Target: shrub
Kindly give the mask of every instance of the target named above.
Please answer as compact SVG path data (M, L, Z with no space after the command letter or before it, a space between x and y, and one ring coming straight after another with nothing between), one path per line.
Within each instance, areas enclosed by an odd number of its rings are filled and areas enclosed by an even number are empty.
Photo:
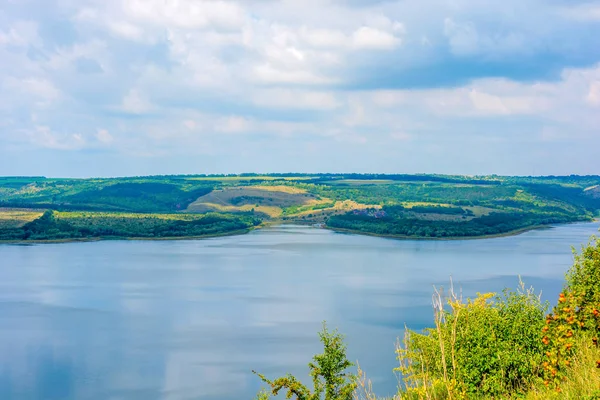
M565 285L556 305L551 313L546 318L546 325L542 328L543 335L542 342L546 348L543 366L546 385L555 386L560 392L560 385L565 379L573 361L573 357L585 341L591 341L597 348L600 328L600 239L592 239L588 245L583 248L580 254L575 253L575 262L566 275ZM600 360L596 360L598 368L600 368Z
M320 339L324 346L324 353L313 356L313 362L309 363L310 374L313 380L314 388L312 392L294 376L289 375L271 381L264 376L252 371L271 387L271 393L262 390L256 399L265 400L269 398L270 394L277 395L282 390L287 390L286 398L291 399L293 395L298 400L352 400L354 391L356 387L356 375L344 371L354 365L346 358L346 347L343 341L343 336L336 331L329 332L324 322L323 329L319 334Z
M404 347L398 346L398 356L401 364L398 370L404 377L406 394L413 394L420 398L425 397L436 398L459 397L501 396L508 393L523 392L533 384L539 372L543 349L541 330L544 324L544 314L547 308L531 289L525 290L522 284L518 291L505 290L502 295L479 293L475 299L464 302L451 292L447 299L448 307L444 307L443 295L437 291L434 297L435 317L435 328L430 328L421 333L407 330Z

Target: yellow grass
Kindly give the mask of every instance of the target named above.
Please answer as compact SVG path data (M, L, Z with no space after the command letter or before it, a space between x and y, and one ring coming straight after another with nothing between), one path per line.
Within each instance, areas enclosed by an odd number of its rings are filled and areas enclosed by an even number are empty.
M239 177L233 176L231 177L198 177L186 178L186 180L203 181L253 181L257 180L262 181L273 181L282 179L288 181L294 181L309 180L315 177L279 177L261 176Z
M563 399L567 400L592 399L600 398L600 370L595 362L600 361L600 349L593 345L590 337L579 339L578 343L579 349L573 358L572 365L567 374L565 382L560 385L560 393L553 389L547 389L542 386L532 389L528 394L526 399L531 400Z
M0 227L7 229L14 228L18 228L40 217L44 212L36 210L20 209L12 209L0 208Z
M283 212L283 208L295 206L305 206L318 204L328 200L317 200L314 195L309 194L305 190L282 185L280 186L258 186L236 187L227 188L220 190L216 190L199 198L188 206L186 212L204 212L212 210L234 212L249 211L253 209L257 212L263 213L271 217L277 217L281 216Z
M262 190L270 192L279 192L291 194L304 194L308 192L304 189L290 186L281 185L271 186L266 186L258 185L256 186L252 186L249 188L253 189Z
M226 205L219 204L213 203L202 203L194 209L199 212L209 211L232 212L250 212L253 208L255 212L263 213L273 218L281 216L283 211L280 207L270 206L255 206L248 204L240 206Z

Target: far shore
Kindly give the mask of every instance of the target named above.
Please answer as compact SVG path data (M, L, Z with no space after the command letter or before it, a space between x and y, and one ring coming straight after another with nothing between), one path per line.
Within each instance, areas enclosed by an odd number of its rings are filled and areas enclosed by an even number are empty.
M287 225L314 226L315 224L302 221L291 221L288 223L270 221L264 223L257 227L246 229L207 235L195 236L153 237L104 237L74 238L47 240L0 240L0 244L18 245L37 244L51 244L81 242L111 241L115 240L136 241L164 241L187 240L198 240L229 236L236 236L246 234L254 230L258 230L264 227L269 227ZM578 221L547 225L538 225L526 227L504 233L474 236L434 237L428 237L401 235L385 234L380 234L348 229L331 227L323 224L321 229L326 229L336 233L360 235L366 236L400 240L439 241L474 240L498 238L514 236L530 231L536 230L549 229L553 227L578 223L590 222L600 222L600 218L596 218L590 221Z
M119 237L115 236L111 237L70 238L45 240L0 240L0 244L18 245L39 244L57 244L64 243L87 242L110 241L164 241L187 240L197 240L206 239L229 236L236 236L246 234L255 229L253 228L240 230L197 236L184 236L162 237Z

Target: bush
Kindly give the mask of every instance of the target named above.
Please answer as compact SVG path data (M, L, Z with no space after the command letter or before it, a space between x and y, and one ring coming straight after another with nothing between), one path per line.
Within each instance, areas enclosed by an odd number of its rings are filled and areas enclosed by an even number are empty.
M329 332L324 322L323 329L319 334L320 339L324 346L324 353L313 356L313 362L309 363L310 374L313 380L314 391L311 391L291 374L271 381L264 376L253 371L266 383L271 387L271 393L262 390L258 395L257 400L267 400L271 394L276 395L282 390L287 390L286 398L291 399L293 395L298 400L352 400L354 391L356 387L356 375L344 372L353 365L346 357L346 347L343 341L343 336L336 331Z
M436 327L427 329L422 333L407 330L404 347L398 346L399 370L403 375L407 394L414 393L418 398L438 392L433 398L460 397L500 396L510 393L523 392L533 385L538 376L543 350L541 330L544 324L544 314L547 308L531 290L525 290L522 284L518 292L505 290L503 295L487 294L478 294L475 299L464 302L451 293L447 299L448 308L444 306L441 293L436 291L434 299Z
M542 343L546 346L545 357L543 364L546 385L556 387L560 392L560 386L567 377L567 373L571 366L574 355L578 353L582 343L589 341L597 348L600 329L600 239L592 239L588 245L583 248L581 254L575 254L575 260L574 264L567 273L564 288L558 299L558 303L546 318L546 325L542 328L543 334ZM598 369L600 367L600 360L596 360Z

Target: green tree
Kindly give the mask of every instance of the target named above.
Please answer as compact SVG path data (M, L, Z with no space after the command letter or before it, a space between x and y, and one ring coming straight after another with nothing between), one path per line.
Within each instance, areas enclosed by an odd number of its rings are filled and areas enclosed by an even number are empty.
M294 395L297 400L352 400L357 384L356 374L345 372L348 368L354 365L346 357L346 347L343 341L343 336L336 331L329 332L325 323L323 323L323 330L318 334L324 347L324 353L313 356L313 362L308 363L313 383L313 392L292 375L281 377L274 380L269 380L265 376L254 371L262 380L270 386L272 395L277 395L282 390L286 390L286 398L291 399ZM261 391L256 399L264 400L269 398L269 392Z

